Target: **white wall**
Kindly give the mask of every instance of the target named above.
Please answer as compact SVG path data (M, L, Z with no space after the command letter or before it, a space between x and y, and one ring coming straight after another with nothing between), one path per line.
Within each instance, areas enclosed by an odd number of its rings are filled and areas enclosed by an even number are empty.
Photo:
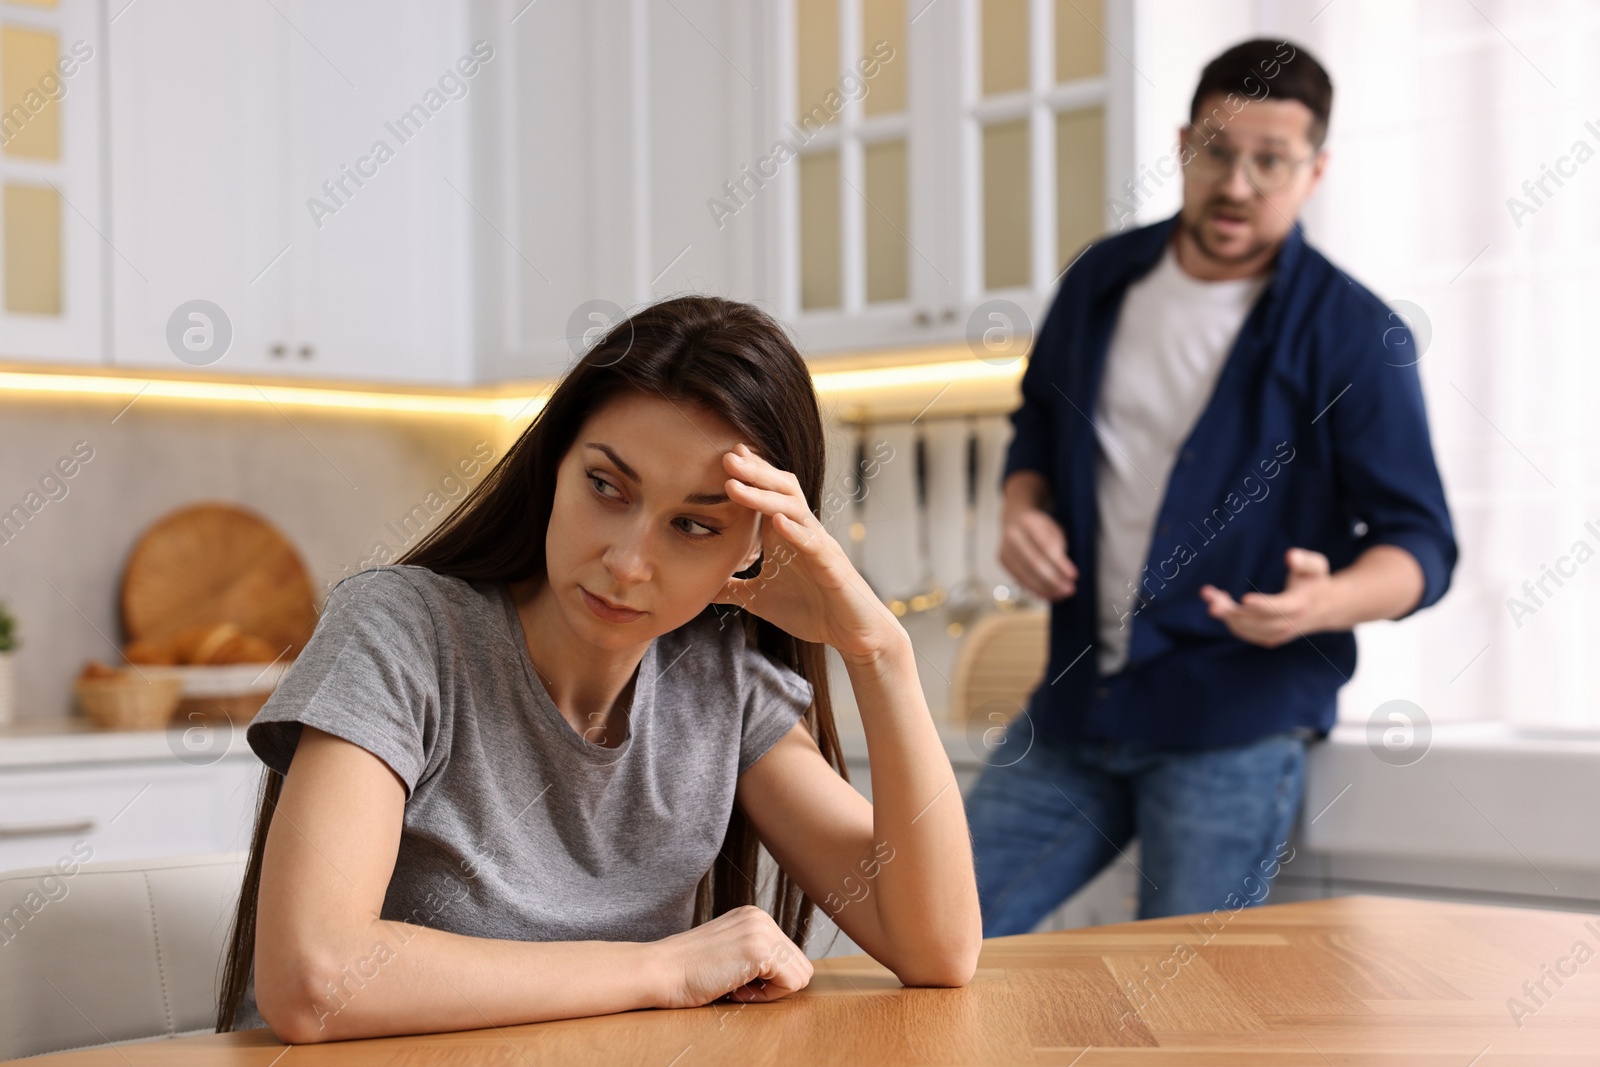
M1147 168L1153 170L1164 157L1176 155L1178 129L1188 123L1190 100L1204 64L1231 45L1259 35L1254 3L1244 0L1134 0L1135 54L1129 57L1133 64L1135 170L1112 181L1108 196L1127 197L1124 181L1138 181ZM1151 177L1130 204L1136 209L1134 225L1152 222L1175 213L1181 202L1181 174L1168 178Z

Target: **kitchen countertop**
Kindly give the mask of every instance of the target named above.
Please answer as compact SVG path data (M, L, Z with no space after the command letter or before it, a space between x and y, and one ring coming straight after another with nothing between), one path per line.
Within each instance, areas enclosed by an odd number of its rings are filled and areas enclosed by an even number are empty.
M60 718L25 720L0 726L0 769L37 766L167 758L182 749L184 729L123 731L103 730L80 715ZM965 725L936 722L936 727L949 759L957 770L977 770L984 763L984 734L995 728L991 723ZM855 723L840 723L839 738L846 760L863 763L868 755L865 735ZM233 728L226 759L252 757L241 728ZM1353 742L1359 739L1353 735L1344 739Z
M1529 729L1486 723L1439 725L1418 749L1415 761L1381 758L1382 744L1359 725L1342 725L1308 754L1302 817L1296 842L1307 854L1307 877L1342 877L1354 885L1440 886L1463 892L1492 887L1511 904L1549 898L1570 907L1600 899L1600 828L1588 814L1600 808L1600 743L1577 730ZM0 782L36 782L54 775L81 781L136 768L153 772L190 765L211 766L226 774L254 774L260 766L239 727L209 738L185 737L185 731L106 731L79 717L28 720L0 727ZM991 724L935 724L964 793L984 768L984 734L996 728ZM840 715L839 738L854 786L871 796L865 735L854 715ZM210 745L223 744L221 756Z
M187 726L181 729L122 731L100 729L83 716L27 720L0 725L0 770L149 760L166 761L181 757L193 746L185 746ZM245 740L243 729L224 723L215 728L228 733L226 759L256 759Z
M66 763L87 763L164 758L184 751L184 729L115 731L98 728L83 716L28 720L0 725L0 769ZM1593 730L1562 733L1517 730L1498 723L1449 725L1434 728L1432 740L1435 748L1467 751L1537 753L1553 752L1568 755L1600 756L1600 739ZM997 728L989 723L966 724L934 723L949 758L958 770L976 770L983 765L986 752L984 734ZM1358 756L1368 748L1368 736L1363 728L1342 723L1317 750L1341 750ZM857 722L847 721L839 724L840 742L846 759L858 763L867 757L866 739ZM241 727L219 726L229 732L227 758L253 758Z
M0 770L75 764L169 759L184 751L184 729L125 731L99 729L83 716L29 720L0 726ZM937 728L949 758L957 769L978 769L982 761L984 727L968 728L939 722ZM847 761L863 762L868 754L864 733L841 725L839 738ZM233 727L225 758L255 758L245 740L243 728ZM229 731L225 724L218 729Z

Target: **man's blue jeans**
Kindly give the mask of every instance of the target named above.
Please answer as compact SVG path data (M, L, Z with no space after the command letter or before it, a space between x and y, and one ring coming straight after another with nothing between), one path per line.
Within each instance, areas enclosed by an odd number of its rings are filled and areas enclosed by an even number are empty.
M985 937L1025 933L1114 860L1136 835L1140 839L1138 918L1191 914L1263 902L1272 877L1291 854L1287 843L1302 794L1306 741L1299 735L1279 734L1239 747L1166 752L1127 742L1091 743L1061 749L1036 740L1026 713L1011 722L965 802L973 839Z

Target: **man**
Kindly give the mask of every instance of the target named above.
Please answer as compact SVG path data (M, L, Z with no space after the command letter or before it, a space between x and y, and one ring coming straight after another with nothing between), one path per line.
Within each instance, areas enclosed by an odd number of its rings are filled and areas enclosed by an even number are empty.
M1228 50L1204 68L1180 142L1184 203L1177 217L1099 240L1070 267L1032 349L1004 472L1002 563L1029 591L1052 602L1048 672L968 797L986 937L1025 932L1139 838L1140 918L1259 904L1283 861L1301 794L1306 741L1324 736L1335 720L1337 691L1354 670L1356 623L1404 617L1444 595L1457 551L1432 452L1410 334L1386 306L1306 243L1296 216L1323 174L1332 85L1315 58L1287 42L1254 40Z

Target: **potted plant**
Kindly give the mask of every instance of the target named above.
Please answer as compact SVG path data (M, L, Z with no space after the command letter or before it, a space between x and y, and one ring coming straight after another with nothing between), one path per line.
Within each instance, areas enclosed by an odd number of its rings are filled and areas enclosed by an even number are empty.
M0 725L14 720L16 703L15 650L17 643L15 634L16 620L7 608L4 602L0 600Z

